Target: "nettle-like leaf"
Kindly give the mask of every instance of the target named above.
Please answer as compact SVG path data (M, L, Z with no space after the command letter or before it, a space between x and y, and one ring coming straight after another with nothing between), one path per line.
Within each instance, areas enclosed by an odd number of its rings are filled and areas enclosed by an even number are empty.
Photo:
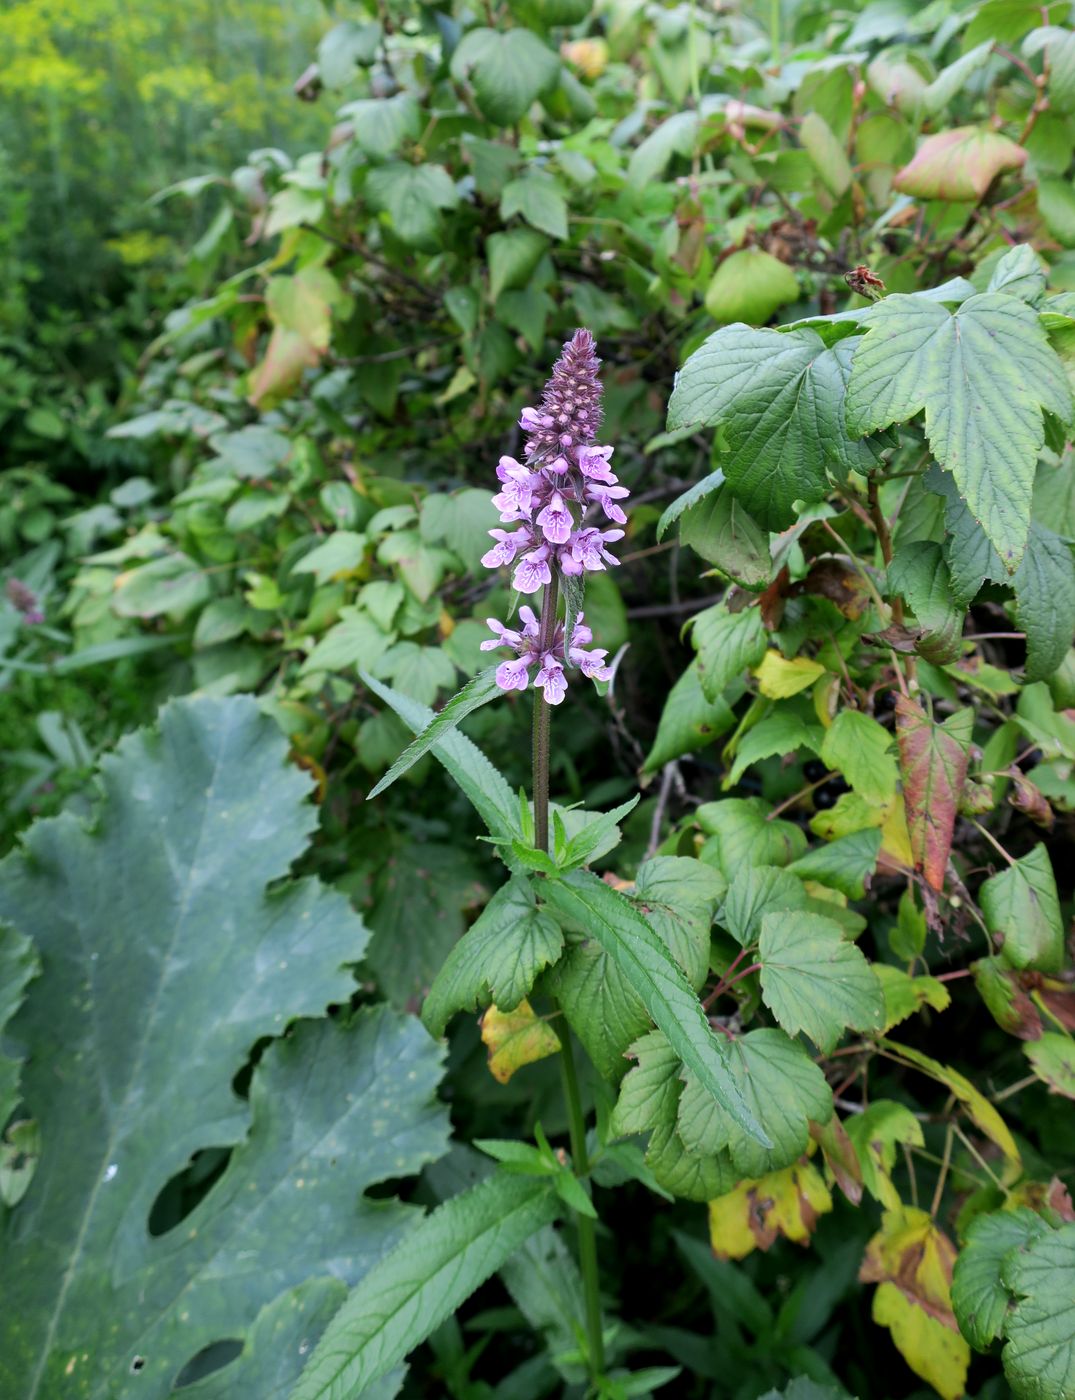
M524 116L534 101L555 85L560 73L560 59L534 34L523 28L500 31L482 26L468 32L455 50L451 62L452 75L459 81L468 81L472 84L478 107L487 119L500 126L512 126Z
M1001 1269L1004 1260L1011 1251L1049 1233L1049 1226L1043 1218L1028 1209L1022 1207L980 1216L968 1228L965 1246L955 1261L951 1289L953 1310L963 1335L977 1350L985 1351L994 1339L1002 1335L1010 1303L1009 1295L1001 1280Z
M0 923L0 1037L21 1004L27 986L38 970L38 960L30 940L8 924ZM17 1104L20 1064L17 1059L0 1052L0 1132L6 1124Z
M33 939L44 969L12 1027L27 1052L24 1097L41 1128L42 1156L27 1194L6 1219L5 1267L19 1278L20 1306L0 1317L0 1390L25 1397L164 1397L191 1356L222 1338L248 1339L261 1310L316 1273L355 1282L413 1220L409 1207L360 1199L363 1187L417 1170L445 1150L447 1118L432 1096L442 1072L441 1053L415 1021L376 1007L346 1022L307 1021L269 1047L255 1071L248 1106L231 1086L256 1041L350 998L355 982L345 966L361 957L368 933L345 899L306 879L266 892L303 852L316 820L307 777L285 763L287 742L251 699L174 702L162 711L158 730L131 735L102 764L104 799L92 830L70 815L39 823L2 869L0 914ZM199 1149L236 1145L224 1174L187 1219L159 1238L150 1235L149 1216L158 1194Z
M1002 939L1001 954L1003 961L1018 969L1032 968L1044 972L1059 972L1064 960L1064 927L1054 873L1045 844L1038 844L1027 854L984 882L979 889L978 897L989 931Z
M1015 1301L1003 1327L1007 1341L1002 1354L1004 1372L1019 1400L1064 1400L1075 1391L1075 1243L1075 1223L1070 1222L1007 1253L1001 1267L1002 1281Z
M762 916L759 944L762 998L789 1036L803 1031L825 1055L832 1052L846 1028L878 1032L883 1024L884 1004L881 986L860 949L845 940L840 924L820 914L770 912Z
M1019 625L1027 636L1026 681L1031 683L1049 678L1063 662L1075 631L1075 563L1069 543L1036 521L1031 524L1028 547L1012 580L1016 598L1016 614Z
M907 421L924 411L926 437L939 464L952 473L960 493L1011 573L1022 559L1030 527L1032 490L1037 459L1044 442L1044 410L1067 422L1072 414L1072 399L1061 361L1049 343L1036 312L1020 298L995 292L975 295L952 312L945 305L918 296L892 295L869 311L866 336L857 344L847 390L846 416L848 432L859 436Z
M795 521L797 502L812 504L825 498L831 474L840 481L851 471L866 471L877 462L881 444L854 441L844 423L844 402L851 371L852 344L841 340L831 347L810 327L781 332L733 325L714 333L692 354L678 375L668 410L668 430L721 426L728 448L720 463L730 487L760 524L780 531Z
M422 1020L433 1035L441 1036L453 1012L473 1009L478 1002L493 1001L501 1011L513 1011L528 995L539 972L558 958L563 948L563 933L555 920L537 906L533 886L522 877L515 877L495 894L473 926L454 947L436 977L422 1008Z
M902 695L896 697L895 713L905 811L915 865L935 890L943 888L958 805L966 777L974 716L971 710L959 710L942 724L933 722L917 702Z
M692 642L698 654L696 663L704 698L715 703L731 683L762 660L767 649L766 634L759 609L753 606L733 614L722 601L695 615L690 624Z

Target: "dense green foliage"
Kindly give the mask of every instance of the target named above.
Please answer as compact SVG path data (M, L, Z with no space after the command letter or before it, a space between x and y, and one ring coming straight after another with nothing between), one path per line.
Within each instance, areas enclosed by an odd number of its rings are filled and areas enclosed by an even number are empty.
M0 868L0 1390L31 1396L634 1396L978 1396L1065 1400L1074 1394L1075 985L1070 847L1075 799L1075 15L1067 2L647 5L622 0L523 0L477 9L392 2L322 17L284 6L188 7L119 18L111 5L18 4L1 15L0 318L0 709L4 863ZM620 569L587 576L585 618L615 659L611 683L573 689L552 720L552 840L538 850L529 791L531 696L499 692L478 646L513 605L505 574L482 571L497 457L523 449L518 417L576 325L599 339L608 440L633 498Z

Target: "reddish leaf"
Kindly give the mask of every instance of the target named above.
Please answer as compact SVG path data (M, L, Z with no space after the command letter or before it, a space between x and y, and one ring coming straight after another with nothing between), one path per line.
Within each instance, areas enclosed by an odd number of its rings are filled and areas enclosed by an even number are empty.
M983 197L996 176L1004 170L1021 168L1027 158L1027 152L1010 139L986 128L970 126L939 133L926 138L909 164L899 171L893 181L894 188L918 198L957 201L977 201Z
M942 890L959 802L966 777L973 718L970 710L958 711L940 726L932 721L917 702L900 694L895 703L896 727L905 808L915 866L935 890Z

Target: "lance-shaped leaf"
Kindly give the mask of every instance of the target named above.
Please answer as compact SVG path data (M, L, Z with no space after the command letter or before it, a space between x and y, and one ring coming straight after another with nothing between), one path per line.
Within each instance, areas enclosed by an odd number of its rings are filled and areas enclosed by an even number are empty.
M1012 580L1016 598L1016 619L1028 638L1025 680L1030 683L1046 679L1061 665L1069 649L1075 628L1075 568L1070 545L1058 535L1037 522L1032 522L1028 548Z
M824 1054L831 1053L846 1028L875 1032L883 1026L884 1004L881 986L860 949L845 940L839 923L820 914L777 911L762 915L759 947L762 998L789 1036L804 1032Z
M982 884L977 896L990 932L1002 936L1001 955L1006 963L1018 969L1032 968L1044 972L1059 972L1064 960L1064 929L1055 877L1048 851L1044 844L1038 844L1028 853Z
M1005 1324L1006 1345L1003 1352L1004 1371L1017 1396L1040 1400L1064 1400L1075 1392L1075 1264L1075 1223L1068 1223L1008 1253L1002 1266L1002 1281L1015 1298L1015 1305Z
M306 879L266 892L303 852L316 820L307 777L286 764L287 742L251 698L175 702L162 711L158 729L130 735L102 765L104 799L93 830L69 814L36 825L0 875L0 914L34 939L44 969L12 1026L27 1051L24 1098L41 1127L42 1156L27 1194L5 1220L4 1264L19 1281L19 1306L0 1315L0 1392L38 1400L148 1400L170 1394L175 1377L194 1353L223 1338L243 1338L263 1306L318 1272L356 1281L412 1218L410 1210L383 1202L355 1205L363 1186L415 1171L445 1150L446 1116L432 1096L441 1074L441 1053L415 1021L376 1007L350 1023L310 1021L268 1048L254 1075L248 1106L232 1085L256 1041L350 998L355 982L344 966L361 958L368 933L345 899ZM184 1221L158 1239L149 1233L149 1215L160 1192L199 1149L237 1144L224 1175Z
M900 694L895 701L896 726L905 809L913 859L932 887L940 891L943 887L958 806L966 777L973 724L973 711L959 710L941 725L933 722L917 702Z
M927 660L939 665L951 662L961 654L965 608L954 601L952 584L941 546L930 540L918 540L900 544L887 570L888 589L903 596L923 632L915 647Z
M584 929L613 960L686 1067L746 1133L767 1147L772 1143L747 1106L728 1069L725 1054L708 1023L698 999L668 947L633 904L589 872L575 871L561 881L548 881L546 894L552 908Z
M892 295L871 310L867 332L855 352L847 395L847 429L853 434L867 434L925 413L925 433L938 463L953 474L960 493L1011 572L1023 557L1031 518L1031 500L1037 458L1044 441L1043 409L1067 422L1072 413L1071 395L1060 359L1050 345L1035 310L1019 298L995 292L973 296L953 312L940 303L906 295Z
M851 342L839 341L830 349L814 330L807 328L781 332L734 324L713 334L692 354L677 377L668 412L668 430L721 426L729 448L720 465L733 491L762 526L779 531L795 521L795 502L815 503L823 499L829 488L829 473L842 480L852 470L866 471L876 460L879 445L853 441L844 422L844 403L851 366Z
M482 1000L494 1002L501 1011L513 1011L528 995L539 972L558 957L563 947L563 936L558 924L537 906L532 885L523 877L515 877L495 894L475 924L454 947L436 977L421 1011L423 1022L434 1036L441 1036L452 1014L460 1010L471 1010Z
M1002 1334L1011 1299L1001 1279L1002 1263L1011 1251L1049 1233L1049 1227L1043 1218L1025 1207L978 1216L968 1229L965 1245L955 1262L951 1290L952 1306L961 1331L976 1350L983 1351Z
M37 971L38 962L30 941L10 925L0 923L0 1038L8 1023L21 1004L26 987ZM18 1060L0 1052L0 1132L18 1103L18 1087L20 1064Z
M728 686L748 668L756 665L763 659L766 649L766 635L759 608L751 607L732 614L722 601L696 615L691 621L692 642L698 654L696 664L704 697L711 702L718 701Z
M352 1292L323 1334L290 1400L336 1400L368 1394L367 1388L394 1368L530 1238L558 1215L558 1197L545 1179L498 1173L441 1205L409 1233L403 1244L381 1260Z
M946 1087L960 1102L976 1126L1012 1161L1018 1163L1020 1159L1019 1151L1010 1131L996 1108L966 1077L955 1070L908 1046L885 1039L878 1042L896 1057L919 1069Z

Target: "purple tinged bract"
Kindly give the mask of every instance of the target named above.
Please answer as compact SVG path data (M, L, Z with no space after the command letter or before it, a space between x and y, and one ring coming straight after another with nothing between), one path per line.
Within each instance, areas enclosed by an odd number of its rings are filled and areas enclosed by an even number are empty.
M599 571L618 562L606 546L624 537L624 529L599 529L601 517L619 527L628 520L621 503L630 495L608 465L615 449L594 443L602 418L602 390L594 337L581 328L563 347L537 407L524 407L518 421L527 436L524 462L503 455L495 472L501 488L492 498L503 524L515 524L515 530L492 529L495 544L481 559L490 568L515 566L512 581L515 590L531 596L550 584L553 578ZM533 685L542 689L548 704L560 704L566 692L565 666L576 667L592 680L608 680L612 674L605 662L606 650L584 650L592 635L579 613L565 654L562 623L557 622L552 645L542 651L539 622L531 607L520 607L521 629L513 630L490 618L495 638L481 644L485 651L508 645L517 655L497 667L496 682L503 690L526 689L533 666L539 667Z

